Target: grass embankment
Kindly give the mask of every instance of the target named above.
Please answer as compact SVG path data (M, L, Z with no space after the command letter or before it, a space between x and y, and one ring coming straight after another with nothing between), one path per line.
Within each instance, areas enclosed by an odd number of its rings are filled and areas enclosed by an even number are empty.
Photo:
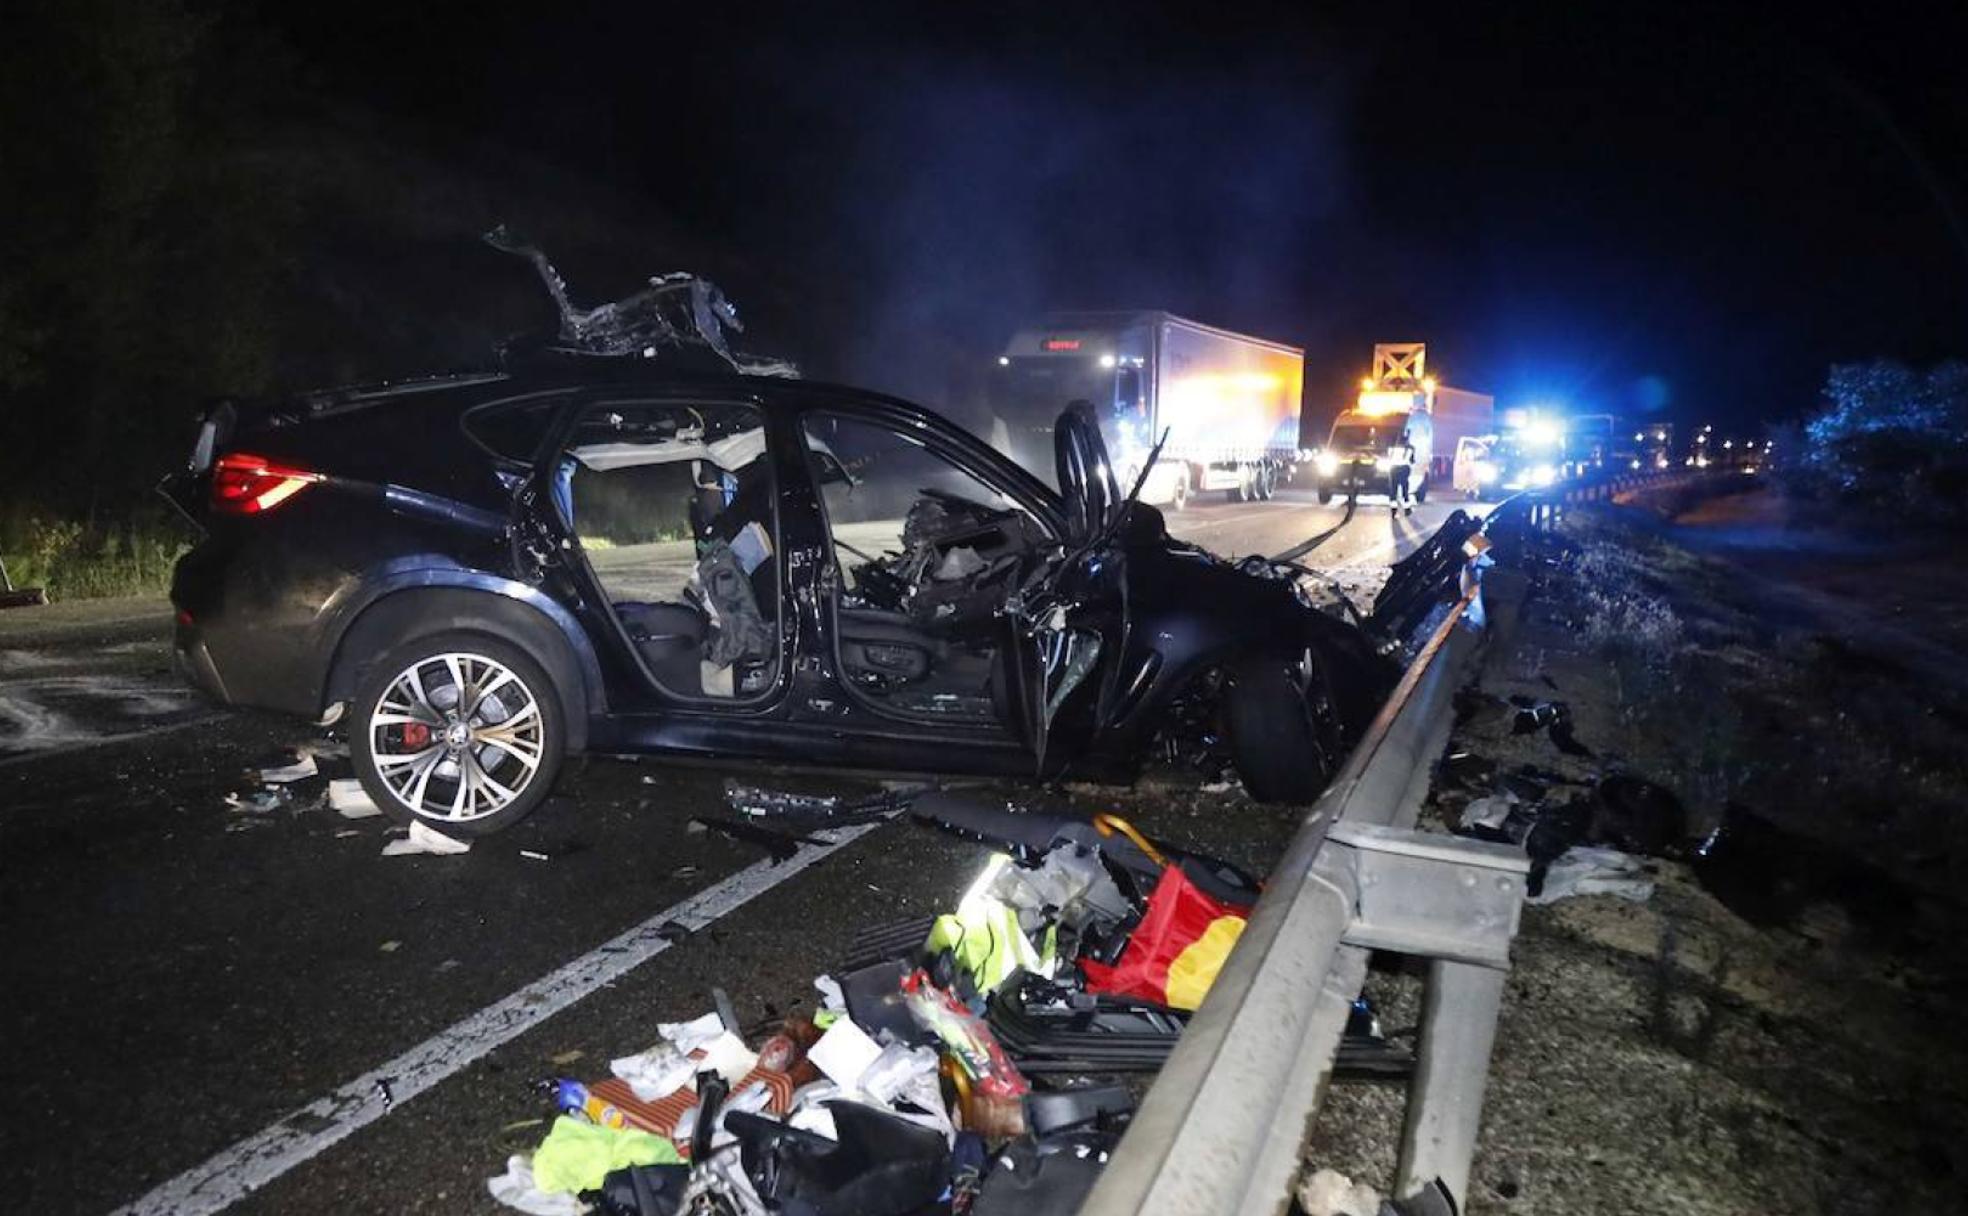
M168 590L173 564L192 543L186 527L160 511L142 513L114 523L94 525L19 508L0 512L0 558L14 587L43 587L53 601L159 595Z

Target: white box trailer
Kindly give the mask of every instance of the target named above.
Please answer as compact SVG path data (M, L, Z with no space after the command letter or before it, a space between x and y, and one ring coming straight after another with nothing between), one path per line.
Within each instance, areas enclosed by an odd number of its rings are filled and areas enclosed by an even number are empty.
M1141 494L1145 501L1181 507L1193 493L1217 491L1245 501L1267 499L1291 474L1299 458L1299 421L1303 384L1302 349L1212 327L1159 311L1050 314L1015 334L998 361L989 397L993 420L989 437L997 447L1049 481L1053 478L1051 429L1063 405L1082 398L1094 404L1122 490L1130 489L1155 441L1167 430L1167 443Z
M1436 456L1438 461L1452 462L1459 440L1478 438L1496 433L1497 426L1494 396L1442 385L1434 390L1431 409ZM1446 476L1450 470L1444 462L1432 471L1438 476Z

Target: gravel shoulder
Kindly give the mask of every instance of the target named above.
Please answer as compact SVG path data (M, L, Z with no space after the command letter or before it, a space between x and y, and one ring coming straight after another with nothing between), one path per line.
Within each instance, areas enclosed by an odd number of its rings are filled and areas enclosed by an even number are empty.
M1847 862L1865 881L1815 881L1772 853L1767 902L1719 899L1687 860L1652 859L1655 895L1642 905L1599 894L1526 908L1502 1014L1468 1210L1471 1214L1957 1212L1968 1160L1968 1049L1957 1032L1968 1003L1958 879L1967 853L1955 812L1962 803L1968 726L1951 685L1869 657L1862 604L1848 598L1830 613L1739 563L1694 551L1651 515L1613 510L1576 512L1561 525L1562 546L1541 569L1514 639L1488 655L1476 686L1485 694L1564 700L1591 757L1564 755L1545 733L1511 735L1508 715L1469 713L1457 724L1446 753L1468 752L1581 780L1619 769L1663 783L1681 797L1695 839L1723 820L1726 807L1749 808L1775 827L1774 843ZM1383 1189L1390 1183L1403 1103L1398 1089L1339 1086L1321 1111L1307 1159ZM1369 978L1388 1028L1412 1026L1419 1006L1419 982L1396 968ZM1423 821L1446 829L1470 796L1439 779Z

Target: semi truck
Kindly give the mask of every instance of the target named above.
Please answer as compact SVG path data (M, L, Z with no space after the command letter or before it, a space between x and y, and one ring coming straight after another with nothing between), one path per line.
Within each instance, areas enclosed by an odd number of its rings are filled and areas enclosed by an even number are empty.
M1384 343L1375 345L1372 371L1363 379L1353 407L1338 413L1325 446L1314 455L1319 501L1328 503L1335 494L1357 495L1362 492L1383 492L1387 489L1388 451L1405 434L1417 451L1411 486L1417 500L1424 500L1431 487L1450 483L1460 442L1495 433L1494 397L1444 385L1426 371L1425 343Z
M1141 489L1141 500L1181 509L1195 494L1219 492L1238 502L1269 499L1291 476L1301 455L1298 445L1303 377L1302 349L1202 324L1162 311L1052 313L1017 331L997 361L989 391L991 443L1050 482L1054 472L1051 428L1066 402L1085 399L1094 405L1121 489L1132 489L1157 441L1167 438Z

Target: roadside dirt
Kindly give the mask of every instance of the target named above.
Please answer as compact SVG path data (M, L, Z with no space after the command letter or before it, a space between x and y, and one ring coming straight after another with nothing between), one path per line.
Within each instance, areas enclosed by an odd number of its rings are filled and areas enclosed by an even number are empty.
M1645 904L1600 894L1526 908L1501 1023L1468 1208L1471 1214L1959 1212L1968 1162L1968 1044L1958 1031L1968 1007L1968 922L1959 897L1968 845L1958 813L1968 798L1968 707L1950 673L1912 663L1868 626L1892 607L1771 576L1795 563L1744 564L1648 514L1617 509L1574 513L1565 520L1511 645L1489 655L1477 687L1491 697L1565 701L1588 756L1565 754L1545 732L1513 735L1509 705L1471 697L1446 750L1546 770L1554 790L1620 770L1666 785L1686 806L1690 846L1733 813L1764 825L1739 853L1751 862L1735 875L1681 847L1648 862L1657 890ZM1308 1159L1385 1190L1391 1181L1402 1096L1390 1087L1338 1087L1321 1112ZM1414 1025L1420 987L1410 975L1386 970L1368 981L1389 1029ZM1453 825L1474 793L1438 776L1423 825ZM1899 564L1854 552L1880 576L1916 580L1924 555L1907 551ZM1923 629L1923 650L1953 640Z

